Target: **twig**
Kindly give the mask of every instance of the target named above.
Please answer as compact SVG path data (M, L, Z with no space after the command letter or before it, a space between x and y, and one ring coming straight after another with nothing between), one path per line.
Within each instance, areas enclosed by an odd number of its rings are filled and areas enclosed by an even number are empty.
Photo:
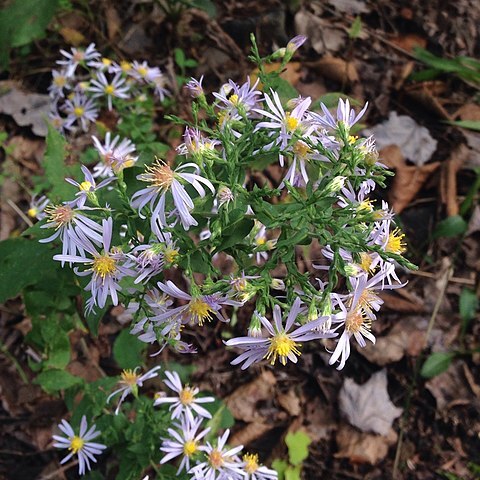
M401 452L403 443L403 439L405 431L406 420L416 384L421 362L423 361L423 357L421 354L417 359L414 370L412 381L409 387L404 413L402 418L395 456L392 474L393 479L397 478ZM444 273L438 297L428 324L425 339L425 346L428 346L428 341L446 291L448 284L452 277L453 271L453 267L451 263Z
M19 363L16 359L10 352L5 344L1 341L0 342L0 352L2 352L13 364L18 372L19 375L25 384L29 384L30 382L25 372Z
M61 467L47 475L40 477L40 480L50 480L50 479L55 477L57 474L62 473L67 470L74 466L76 466L79 462L78 458Z
M11 199L7 199L7 202L10 207L25 221L30 228L34 225L33 223L24 213Z
M455 277L451 276L449 280L450 282L457 283L465 285L475 286L476 283L474 278L467 278ZM421 271L410 271L409 274L423 277L435 279L436 275L433 273Z

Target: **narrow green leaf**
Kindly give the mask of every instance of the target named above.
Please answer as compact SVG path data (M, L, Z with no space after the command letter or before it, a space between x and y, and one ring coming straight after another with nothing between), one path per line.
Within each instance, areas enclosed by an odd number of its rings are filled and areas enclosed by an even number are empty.
M436 376L442 373L448 369L452 361L455 356L455 354L451 352L435 352L430 355L425 362L422 367L420 373L425 378L431 378Z
M476 131L480 131L480 121L466 120L463 120L459 121L452 121L446 122L452 125Z

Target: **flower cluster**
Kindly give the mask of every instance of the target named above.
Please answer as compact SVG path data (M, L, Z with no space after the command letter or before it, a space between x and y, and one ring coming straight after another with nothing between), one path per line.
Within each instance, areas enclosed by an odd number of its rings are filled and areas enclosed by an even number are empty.
M383 185L388 171L378 158L374 139L352 135L366 111L367 104L357 113L347 100L340 99L335 113L322 104L319 111L312 110L312 99L299 97L286 100L274 88L275 72L239 84L231 80L208 102L200 80L193 80L186 86L194 99L196 112L203 108L203 119L185 127L182 144L176 148L177 158L169 162L159 158L127 181L122 170L136 163L136 148L130 140L107 133L103 142L92 137L101 161L91 172L83 166L84 181L68 179L78 190L75 198L54 206L42 198L37 211L47 217L42 228L55 230L44 242L61 240L63 248L53 259L74 267L75 274L86 279L86 312L112 304L123 303L134 319L130 332L145 343L158 344L157 353L168 345L183 353L195 353L195 346L184 336L213 322L227 323L246 302L255 302L254 313L244 335L225 343L242 351L232 363L247 367L263 360L284 365L298 360L304 343L319 341L332 352L330 362L342 369L350 355L352 338L363 348L367 341L376 342L371 327L383 302L378 292L403 287L396 272L399 264L406 266L404 236L394 224L394 216L385 202L378 206L373 198L377 185ZM134 82L159 84L160 72L144 63L120 64L100 59L92 45L80 57L76 51L62 60L65 76L74 75L80 65L97 69L97 79L87 90L98 96L108 73L114 75L112 91L120 98ZM297 263L298 245L306 246L320 243L323 258L315 258L310 272L300 274ZM251 174L266 159L282 168L282 178L257 185L251 181ZM283 61L305 40L299 37L288 46ZM118 195L115 210L101 196ZM65 90L54 90L60 99ZM106 177L97 184L96 177Z
M134 101L141 97L147 87L162 101L169 93L166 87L166 79L159 68L149 66L147 62L130 61L122 61L118 63L101 55L92 43L86 49L72 48L71 51L61 50L62 58L56 62L60 69L52 71L52 82L48 90L52 101L50 120L58 130L72 132L80 129L87 131L91 123L96 121L101 107L105 106L111 111L116 101Z
M220 480L224 479L241 480L273 480L278 478L278 474L273 470L259 464L258 454L246 454L240 457L243 446L227 447L227 441L230 433L228 429L212 442L204 440L210 432L210 428L202 428L203 420L211 418L211 414L200 404L210 403L214 401L213 397L198 397L199 389L182 385L179 375L175 372L167 372L165 383L170 389L176 392L176 397L166 397L158 394L154 405L171 404L171 417L173 426L167 430L168 436L162 440L161 451L165 454L160 463L163 464L177 458L181 458L177 472L177 476L183 471L187 472L192 480Z

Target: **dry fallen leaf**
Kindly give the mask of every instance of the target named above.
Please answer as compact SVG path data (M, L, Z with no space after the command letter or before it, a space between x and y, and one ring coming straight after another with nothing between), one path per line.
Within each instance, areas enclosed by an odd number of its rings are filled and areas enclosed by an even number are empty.
M396 173L389 196L390 204L395 212L399 213L410 204L431 174L440 167L440 162L435 162L417 167L406 164L400 148L396 145L391 144L379 151L381 162L385 164L390 168L396 169Z
M352 62L348 62L338 57L328 55L317 61L307 64L312 68L313 68L323 77L341 83L354 83L359 81L359 76L355 66Z
M247 445L263 435L270 430L276 426L273 423L265 424L261 422L256 422L249 423L249 424L237 432L229 439L229 443L233 446L240 445Z
M379 150L390 145L397 145L401 150L404 157L418 166L424 165L431 157L437 147L437 141L432 138L427 128L423 127L418 124L410 117L403 115L398 115L395 111L391 111L388 120L369 129L365 130L366 135L374 135L377 147Z
M46 120L49 113L51 100L49 96L21 91L15 86L13 82L0 82L0 113L11 115L19 126L32 126L33 133L39 136L46 136L47 132L47 125Z
M257 404L260 400L264 400L272 398L273 388L276 383L276 379L271 371L266 370L258 377L253 381L236 389L236 390L224 400L235 419L247 422L252 422L260 418L260 415L257 408Z
M374 465L386 457L389 447L393 445L397 442L397 435L391 428L385 436L363 433L343 423L337 431L336 440L339 450L334 456L337 458L348 458L353 463L369 463Z
M387 379L386 370L384 369L373 375L367 382L362 385L358 385L352 379L346 378L339 394L340 409L351 424L364 432L373 432L382 435L388 435L394 420L401 415L402 409L395 406L390 400L387 389Z
M407 34L405 35L400 35L396 37L391 38L390 41L394 44L406 51L412 53L416 47L420 47L424 48L427 46L427 42L426 38L416 34Z
M278 402L282 408L286 410L291 416L298 416L301 411L300 399L292 388L287 393L283 394L279 394L277 397Z

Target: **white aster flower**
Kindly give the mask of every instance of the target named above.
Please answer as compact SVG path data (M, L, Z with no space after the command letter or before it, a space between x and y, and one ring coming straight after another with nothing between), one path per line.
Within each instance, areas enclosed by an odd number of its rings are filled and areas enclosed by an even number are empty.
M84 475L86 471L91 469L89 461L96 462L95 455L100 455L107 447L103 444L90 442L102 433L97 430L94 424L89 430L85 416L82 416L79 434L77 435L71 426L65 419L57 426L66 436L53 435L53 439L57 441L53 445L58 448L70 450L70 453L59 462L63 464L69 460L74 455L78 455L79 465L79 475Z
M129 98L129 94L130 86L125 85L126 79L122 77L121 73L116 74L110 83L103 72L97 72L97 78L92 80L88 91L93 92L94 98L107 96L107 100L108 110L112 110L112 98L114 97L124 99Z
M65 58L64 60L60 60L55 63L62 65L66 69L66 73L68 77L73 76L78 65L83 64L96 59L100 57L100 53L96 51L94 43L91 43L85 50L74 48L71 49L71 53L64 50L60 50L60 52Z
M132 141L124 137L120 142L120 138L117 134L112 140L111 132L106 132L104 143L102 143L97 137L92 136L93 143L101 158L101 162L93 167L93 177L112 177L120 170L131 166L137 161L138 157L132 155L136 148Z

